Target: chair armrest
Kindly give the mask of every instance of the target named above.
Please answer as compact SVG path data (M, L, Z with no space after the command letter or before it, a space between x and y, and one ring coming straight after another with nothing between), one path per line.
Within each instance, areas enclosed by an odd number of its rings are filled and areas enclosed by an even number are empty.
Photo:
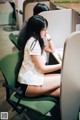
M15 92L20 95L24 94L23 93L22 89L21 91L20 88L21 87L15 88L10 85L9 86L6 82L2 84L4 85L3 86L13 91L14 92Z

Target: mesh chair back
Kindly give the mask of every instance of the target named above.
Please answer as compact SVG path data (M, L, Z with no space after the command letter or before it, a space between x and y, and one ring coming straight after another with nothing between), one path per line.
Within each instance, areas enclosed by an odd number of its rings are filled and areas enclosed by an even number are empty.
M12 53L6 56L0 60L0 67L1 71L3 74L7 83L12 86L16 86L15 85L17 78L18 73L20 66L20 62L22 61L21 58L21 53L19 52L14 52L16 53Z
M16 37L13 33L10 33L9 38L11 41L15 46L16 47L20 50L21 50L20 46L18 45L18 41Z

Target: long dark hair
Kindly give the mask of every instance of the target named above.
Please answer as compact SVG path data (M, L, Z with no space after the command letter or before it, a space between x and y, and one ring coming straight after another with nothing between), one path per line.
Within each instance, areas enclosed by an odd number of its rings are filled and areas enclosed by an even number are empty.
M24 48L25 46L25 45L29 39L30 37L34 37L35 39L35 43L38 39L41 49L42 52L43 50L44 44L43 40L40 35L40 31L46 27L47 28L48 27L48 23L46 19L43 17L39 15L35 15L31 17L30 17L27 23L26 32L26 39L24 39Z

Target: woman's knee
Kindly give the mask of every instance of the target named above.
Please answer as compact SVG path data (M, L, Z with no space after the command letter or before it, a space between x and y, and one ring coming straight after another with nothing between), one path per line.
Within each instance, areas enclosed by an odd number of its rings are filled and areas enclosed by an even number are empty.
M60 88L57 89L53 91L49 91L47 94L46 92L46 95L51 96L60 97Z

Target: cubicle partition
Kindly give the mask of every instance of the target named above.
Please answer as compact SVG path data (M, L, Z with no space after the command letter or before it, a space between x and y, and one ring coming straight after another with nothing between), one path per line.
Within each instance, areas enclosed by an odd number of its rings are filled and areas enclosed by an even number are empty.
M76 25L79 24L80 24L80 18L78 13L71 9L64 9L60 10L56 10L48 11L40 13L40 15L44 16L48 21L48 31L51 36L56 48L63 48L64 44L64 42L67 36L74 31L76 31Z

